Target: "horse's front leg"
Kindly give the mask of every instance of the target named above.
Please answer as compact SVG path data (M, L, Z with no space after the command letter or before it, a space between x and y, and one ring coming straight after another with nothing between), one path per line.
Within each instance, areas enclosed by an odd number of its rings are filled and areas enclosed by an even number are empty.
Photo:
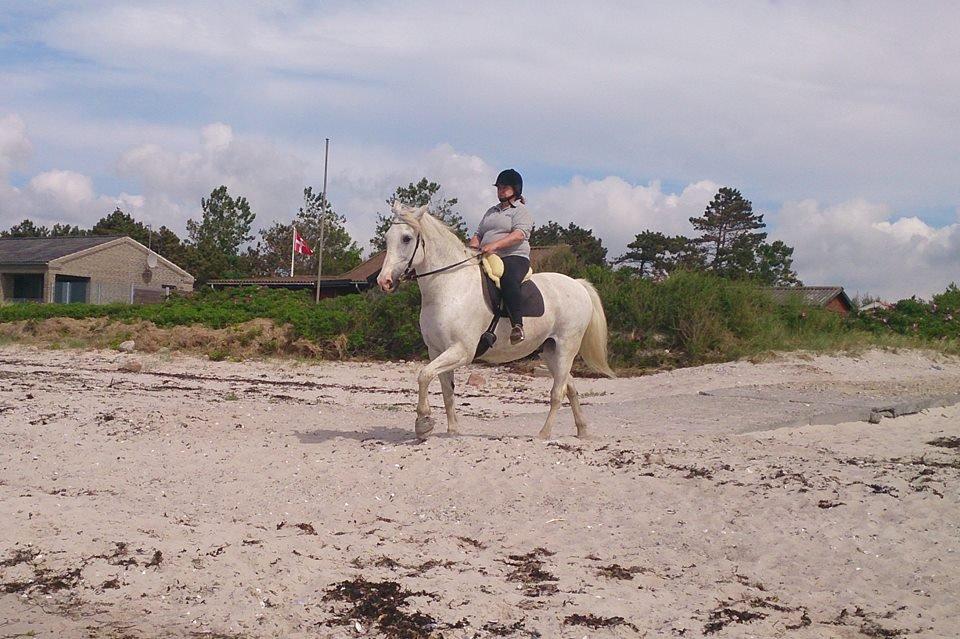
M439 375L447 420L447 432L450 434L459 434L458 418L455 410L454 397L455 388L454 385L454 371L447 371Z
M453 370L438 374L440 380L445 410L447 418L447 432L451 434L455 434L459 433L458 420L455 409L454 398L455 385L454 384L454 373ZM438 349L432 348L428 346L428 351L431 359L435 359L442 352Z
M435 428L428 399L428 389L430 384L436 376L449 372L472 361L473 353L463 347L457 345L447 349L420 370L418 375L419 391L415 429L416 435L421 438L425 438ZM444 399L447 409L448 421L452 412L453 392L451 375L450 394L450 402L447 404L447 392L444 388ZM454 427L456 424L456 420L454 415Z

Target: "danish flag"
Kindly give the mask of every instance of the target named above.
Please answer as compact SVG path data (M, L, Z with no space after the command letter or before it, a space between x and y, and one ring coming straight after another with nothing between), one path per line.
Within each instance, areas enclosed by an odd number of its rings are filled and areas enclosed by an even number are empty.
M312 249L309 247L303 238L294 227L294 243L293 248L295 253L298 253L306 255L312 255L313 253Z

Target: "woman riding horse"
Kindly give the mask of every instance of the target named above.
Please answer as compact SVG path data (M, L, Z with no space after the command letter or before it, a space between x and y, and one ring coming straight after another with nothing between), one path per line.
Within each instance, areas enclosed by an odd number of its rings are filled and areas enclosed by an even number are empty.
M468 243L471 248L481 250L484 254L495 253L501 257L504 265L504 272L500 280L503 299L511 320L512 328L510 336L511 345L524 341L523 322L520 307L521 282L530 269L530 246L529 239L533 225L533 219L526 207L522 192L522 177L515 169L507 169L500 173L494 185L497 189L499 203L488 210L481 220L478 231Z
M491 319L484 294L476 252L467 248L449 227L429 213L427 205L413 209L394 203L394 220L385 235L387 250L377 282L383 292L394 292L402 279L416 279L421 293L420 329L431 360L417 374L419 389L415 430L417 437L426 437L435 429L428 394L430 383L439 376L449 432L458 432L458 420L454 404L454 370L473 362L479 341ZM481 361L498 364L525 358L537 350L553 377L549 410L538 436L549 439L563 397L569 399L578 436L587 437L587 424L582 413L574 380L570 373L574 358L579 354L590 368L609 377L615 377L607 362L607 325L599 295L590 283L557 273L544 272L533 275L532 281L543 297L543 315L527 318L526 340L512 344L506 338L506 325L495 328L502 338L480 356Z

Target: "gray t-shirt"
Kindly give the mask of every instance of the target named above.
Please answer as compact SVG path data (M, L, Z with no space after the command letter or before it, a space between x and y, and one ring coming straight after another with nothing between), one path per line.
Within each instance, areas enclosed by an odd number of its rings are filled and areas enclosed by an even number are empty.
M524 239L522 243L506 248L498 250L497 254L503 257L515 255L530 258L530 248L529 239L533 226L533 218L523 203L515 201L514 206L501 210L500 205L492 206L484 215L480 223L478 231L481 247L507 236L515 230L523 231Z

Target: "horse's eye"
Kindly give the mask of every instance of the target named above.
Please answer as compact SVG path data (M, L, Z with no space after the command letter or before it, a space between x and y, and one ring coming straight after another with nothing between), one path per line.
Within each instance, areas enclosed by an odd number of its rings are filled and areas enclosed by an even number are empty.
M405 243L405 244L410 242L412 238L411 236L403 236L402 238L402 242Z

